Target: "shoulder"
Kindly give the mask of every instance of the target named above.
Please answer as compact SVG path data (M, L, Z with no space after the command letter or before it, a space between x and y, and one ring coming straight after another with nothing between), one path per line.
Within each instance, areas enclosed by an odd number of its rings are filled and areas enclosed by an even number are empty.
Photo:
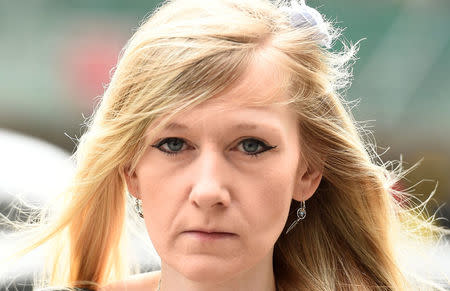
M158 269L158 271L149 272L131 276L125 280L116 282L106 285L99 289L101 291L121 291L125 290L130 291L134 291L155 290L157 287L161 273Z

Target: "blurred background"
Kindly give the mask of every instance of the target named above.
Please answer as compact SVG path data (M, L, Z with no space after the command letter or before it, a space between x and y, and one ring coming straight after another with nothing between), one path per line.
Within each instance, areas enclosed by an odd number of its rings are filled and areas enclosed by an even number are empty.
M37 200L46 200L33 184L16 179L27 167L30 176L41 175L41 180L50 183L62 172L34 147L22 148L20 144L35 145L26 141L30 136L56 153L55 160L63 161L75 150L76 142L83 132L82 124L99 100L110 77L110 72L115 65L120 51L144 18L160 1L81 0L77 1L59 0L24 1L0 0L0 131L0 166L3 170L0 180L0 203L5 203L14 183L22 185L21 192L27 187ZM377 149L384 161L403 159L405 169L422 159L421 165L411 173L399 187L407 188L416 185L412 188L420 200L425 200L439 182L435 194L427 206L428 214L450 218L450 8L449 0L342 0L338 1L310 0L307 4L316 8L341 27L346 27L343 34L346 40L354 43L363 38L354 68L354 82L346 94L346 100L358 100L360 104L352 110L357 121L368 121L377 142ZM448 220L438 219L436 223L450 227ZM15 171L9 171L15 162ZM16 146L10 144L11 139L16 142Z

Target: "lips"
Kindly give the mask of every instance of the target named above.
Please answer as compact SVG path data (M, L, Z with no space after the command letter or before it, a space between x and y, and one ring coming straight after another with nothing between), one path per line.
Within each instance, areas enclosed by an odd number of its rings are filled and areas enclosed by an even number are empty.
M234 233L221 231L211 231L195 230L190 230L188 231L184 231L186 232L197 233L210 234L214 235L215 234L222 234L235 235Z
M200 227L198 228L193 228L186 231L184 232L199 232L209 234L215 234L213 233L222 234L235 234L229 231L217 228L213 228L209 229Z
M190 238L191 238L202 241L216 241L220 240L231 239L237 237L237 235L233 233L225 232L216 232L218 231L213 232L209 232L193 230L191 231L187 231L183 232L183 234Z
M195 230L191 230L189 231L184 231L186 232L195 233L212 234L218 234L231 235L235 235L232 233L227 232L213 231L205 231Z

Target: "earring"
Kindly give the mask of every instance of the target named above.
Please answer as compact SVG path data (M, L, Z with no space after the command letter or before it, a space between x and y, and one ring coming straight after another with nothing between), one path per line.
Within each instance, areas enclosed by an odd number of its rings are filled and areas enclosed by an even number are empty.
M295 226L299 221L304 219L306 216L306 208L305 201L301 201L301 205L300 208L297 209L297 216L298 218L290 225L285 234L286 234L295 227Z
M137 198L135 198L135 209L138 215L142 218L144 218L142 207L142 200Z

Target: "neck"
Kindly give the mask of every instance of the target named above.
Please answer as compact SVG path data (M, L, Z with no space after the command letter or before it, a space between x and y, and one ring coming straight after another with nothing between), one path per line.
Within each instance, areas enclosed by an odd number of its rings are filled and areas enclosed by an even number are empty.
M252 268L241 273L224 275L223 277L215 277L212 279L205 275L201 280L191 280L162 261L161 264L161 284L160 291L172 291L176 290L193 291L208 291L212 290L219 291L246 291L250 290L267 291L276 291L275 278L274 278L272 258L272 253Z

